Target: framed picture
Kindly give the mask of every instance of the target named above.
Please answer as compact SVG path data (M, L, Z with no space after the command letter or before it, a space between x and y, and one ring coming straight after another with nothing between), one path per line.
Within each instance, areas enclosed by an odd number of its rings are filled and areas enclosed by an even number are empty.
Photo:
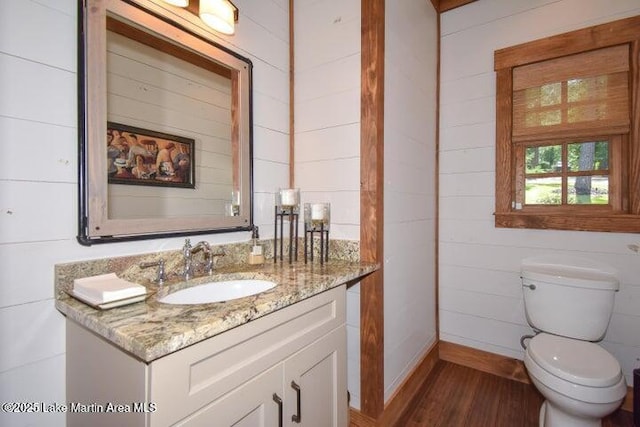
M108 183L172 187L195 188L195 140L187 138L111 122L107 122L107 149Z

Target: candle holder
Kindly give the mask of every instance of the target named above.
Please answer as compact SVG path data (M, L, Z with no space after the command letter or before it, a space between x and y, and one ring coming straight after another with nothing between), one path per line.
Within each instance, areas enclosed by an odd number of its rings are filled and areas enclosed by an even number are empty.
M298 259L298 249L297 245L298 237L298 226L300 206L300 193L299 189L281 189L276 193L275 206L274 243L274 264L278 259L278 251L280 261L283 261L284 224L284 220L287 219L289 223L289 264Z
M314 259L314 237L315 233L319 233L320 247L319 252L321 265L329 259L329 241L330 219L330 203L305 203L304 208L304 212L305 234L304 238L305 260L306 264L309 257L312 262Z

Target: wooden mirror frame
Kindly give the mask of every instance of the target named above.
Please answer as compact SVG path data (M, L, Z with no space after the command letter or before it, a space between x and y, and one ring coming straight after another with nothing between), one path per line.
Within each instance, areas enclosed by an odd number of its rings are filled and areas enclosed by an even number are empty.
M131 0L87 0L79 3L78 44L79 140L79 222L78 241L84 245L121 241L157 238L186 235L250 230L253 226L252 197L252 67L251 61L169 19L160 7L146 8ZM116 16L149 33L162 34L161 38L228 68L231 74L232 106L231 138L233 147L235 168L234 177L240 192L240 216L195 216L166 218L110 219L108 215L108 194L106 149L107 119L107 71L106 67L107 45L107 16Z

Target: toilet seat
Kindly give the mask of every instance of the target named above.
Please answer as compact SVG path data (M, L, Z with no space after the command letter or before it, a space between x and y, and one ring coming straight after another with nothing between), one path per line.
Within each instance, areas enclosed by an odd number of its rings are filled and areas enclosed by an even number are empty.
M602 348L595 344L542 333L538 335L531 340L525 353L524 362L529 374L547 387L572 399L592 403L610 403L622 399L626 393L626 383L617 360ZM607 385L592 386L583 383L602 384Z
M527 349L531 357L538 365L550 373L560 378L575 384L593 387L606 387L614 385L619 381L622 375L621 368L618 362L613 356L600 346L590 342L561 337L545 333L540 333L531 340Z

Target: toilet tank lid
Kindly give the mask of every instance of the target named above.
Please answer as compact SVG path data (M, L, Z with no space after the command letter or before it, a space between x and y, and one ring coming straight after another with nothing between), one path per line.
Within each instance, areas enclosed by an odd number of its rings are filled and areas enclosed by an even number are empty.
M580 267L564 265L555 265L545 264L531 265L522 266L521 274L523 279L533 281L574 287L615 291L619 290L619 280L613 274L599 270L591 269Z

